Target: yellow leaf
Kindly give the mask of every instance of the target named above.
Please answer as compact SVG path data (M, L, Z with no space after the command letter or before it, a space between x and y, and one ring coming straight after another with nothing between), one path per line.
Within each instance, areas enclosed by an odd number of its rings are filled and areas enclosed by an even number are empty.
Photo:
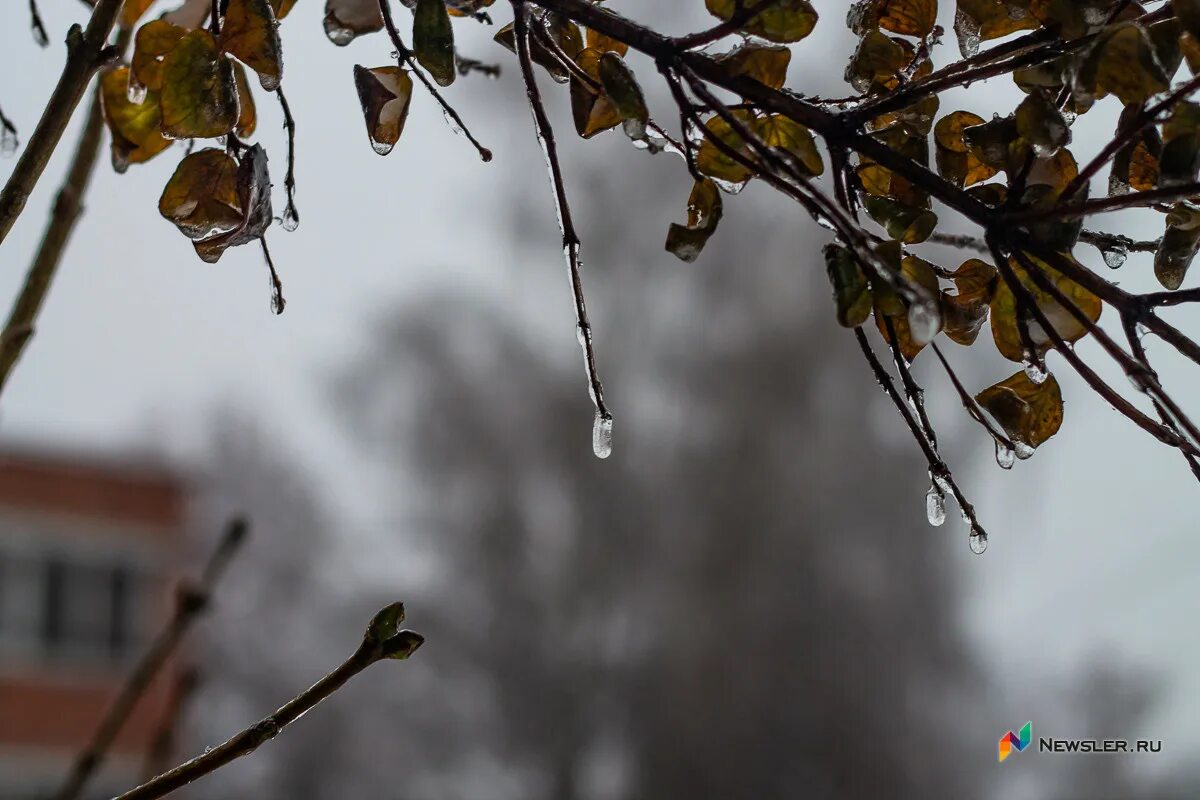
M106 72L101 76L101 94L104 116L112 136L111 148L114 170L123 173L129 164L145 162L169 146L171 142L161 135L161 115L158 92L148 91L140 103L132 103L128 97L129 68L122 66Z
M745 75L771 88L779 89L783 86L791 57L790 49L783 46L769 46L746 41L728 53L718 56L716 60L725 66L731 75Z
M142 87L157 91L162 88L162 65L164 57L173 50L187 33L186 29L160 19L148 22L140 27L135 37L134 49L131 62L130 86L134 88Z
M1023 363L1027 358L1018 325L1016 300L1006 281L1001 280L996 283L996 290L991 303L991 324L993 337L999 351L1006 359ZM1011 266L1019 281L1033 298L1035 303L1064 341L1073 342L1085 336L1089 330L1050 294L1040 290L1021 266L1013 259ZM1069 299L1095 324L1101 316L1102 304L1098 297L1038 259L1029 258L1064 296ZM1051 347L1051 339L1032 314L1027 325L1030 341L1040 353Z
M902 35L923 38L930 34L936 22L938 6L937 0L870 0L866 3L853 7L850 28L860 35L872 27L877 27Z
M817 12L808 0L778 0L749 20L742 28L746 32L774 42L783 43L792 43L805 38L812 32L818 19ZM720 19L727 21L731 19L739 7L737 0L706 0L706 6L709 12Z
M623 117L603 88L597 89L573 75L570 79L570 93L573 116L577 132L582 138L588 138L621 124ZM600 64L603 53L596 49L586 48L578 54L576 61L581 69L597 83L601 84Z
M936 163L940 174L961 188L987 180L997 174L998 169L983 163L971 150L964 141L963 132L965 128L983 124L984 120L977 115L964 111L955 111L939 120L933 129L936 147Z
M755 131L768 147L782 150L791 157L794 164L799 167L801 172L809 176L818 176L824 173L824 164L813 137L807 128L782 114L772 114L757 119L754 126Z

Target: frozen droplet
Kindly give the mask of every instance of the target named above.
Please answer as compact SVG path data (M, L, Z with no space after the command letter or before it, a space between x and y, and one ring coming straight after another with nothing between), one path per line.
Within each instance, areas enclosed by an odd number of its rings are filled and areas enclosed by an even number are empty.
M285 208L282 216L280 220L281 226L287 231L291 232L297 230L299 223L299 215L293 203L289 201Z
M606 459L612 454L613 417L598 410L595 415L592 436L593 452L598 459Z
M1025 365L1024 370L1026 376L1030 382L1036 385L1040 385L1045 382L1049 375L1048 371L1044 363L1037 359L1028 361Z
M341 23L333 12L329 12L324 19L324 29L329 40L334 44L338 46L346 46L357 37L355 31Z
M388 155L392 151L394 144L377 140L371 137L370 140L373 150L379 155L384 156Z
M969 544L971 551L977 555L981 555L986 552L988 545L988 537L987 533L977 526L972 526L970 533Z
M1130 185L1115 174L1110 174L1108 192L1109 196L1115 196L1124 195L1130 193L1131 189Z
M1102 256L1107 266L1111 269L1120 269L1125 263L1128 256L1128 249L1122 245L1119 245L1111 248L1106 248L1102 250Z
M1010 470L1014 466L1015 458L1014 450L998 438L995 443L995 451L997 464L1003 469Z
M911 340L918 345L925 345L934 339L941 327L940 309L935 301L915 300L908 308L907 318Z
M930 525L936 527L941 526L945 521L946 513L945 496L937 485L935 484L930 486L926 496L926 504L927 518Z
M1034 454L1035 448L1027 443L1017 440L1013 441L1014 450L1016 457L1021 460L1027 460Z
M130 104L139 105L143 104L146 100L148 92L148 88L139 81L135 80L131 71L126 93Z

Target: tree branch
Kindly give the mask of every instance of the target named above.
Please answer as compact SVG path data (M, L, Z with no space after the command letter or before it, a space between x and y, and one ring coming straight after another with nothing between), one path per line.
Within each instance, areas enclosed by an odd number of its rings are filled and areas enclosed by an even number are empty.
M122 4L122 0L98 0L86 29L74 24L67 35L67 58L61 76L41 117L5 186L0 192L0 245L2 245L42 174L89 82L113 53L106 46Z
M390 659L407 660L425 641L419 633L398 629L405 616L402 604L393 603L380 611L370 623L359 647L341 665L271 714L200 755L118 796L113 800L151 800L162 797L243 757L252 753L321 702L339 690L352 678L379 661Z
M218 545L195 583L182 583L177 591L174 614L132 671L86 747L77 757L69 773L54 796L54 800L77 800L89 780L103 762L113 742L142 696L165 665L194 621L209 607L213 588L246 535L248 527L245 519L235 518L228 525Z

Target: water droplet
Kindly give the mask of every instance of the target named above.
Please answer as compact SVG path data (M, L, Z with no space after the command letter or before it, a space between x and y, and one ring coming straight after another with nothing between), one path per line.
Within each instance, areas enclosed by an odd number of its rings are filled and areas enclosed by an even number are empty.
M1034 454L1035 448L1024 442L1015 439L1013 443L1016 457L1021 460L1027 460Z
M1106 265L1111 269L1119 269L1125 264L1128 256L1128 250L1122 244L1109 249L1102 249L1101 253Z
M1044 363L1039 360L1031 360L1025 364L1024 370L1027 378L1036 385L1040 385L1045 382L1049 375Z
M280 223L284 230L291 232L296 230L299 225L299 215L293 203L289 200L280 219Z
M1010 470L1014 466L1015 458L1015 453L1010 447L998 438L995 443L996 460L998 465L1003 469Z
M981 555L986 552L988 545L988 535L979 527L973 526L970 533L969 545L972 552L977 555Z
M600 459L606 459L612 454L612 443L613 421L612 416L597 411L595 416L592 435L593 451L596 457Z
M378 155L385 156L391 152L393 148L393 144L387 142L375 140L372 136L370 140L373 149Z
M324 29L329 40L334 44L338 46L346 46L357 37L355 31L347 27L339 21L334 13L330 12L326 16L324 20Z
M941 526L945 521L946 514L945 497L940 488L935 484L930 486L926 496L926 504L927 518L930 525L936 527Z

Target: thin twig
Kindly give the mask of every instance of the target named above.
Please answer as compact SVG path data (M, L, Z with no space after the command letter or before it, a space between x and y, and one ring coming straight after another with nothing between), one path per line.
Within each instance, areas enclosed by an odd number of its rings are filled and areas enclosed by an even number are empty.
M389 36L396 51L399 61L407 65L438 103L456 131L461 132L477 150L482 161L490 162L493 156L492 151L483 145L475 138L458 113L444 98L417 63L412 52L404 43L394 22L388 0L379 0L379 8Z
M613 417L605 402L602 384L597 371L592 329L587 312L582 282L580 255L580 240L575 228L567 196L553 129L543 104L533 68L530 45L529 11L523 0L511 0L514 11L517 54L537 137L541 145L548 169L553 192L574 301L578 337L584 353L589 391L599 417L609 421Z
M174 615L159 633L129 676L84 750L78 755L62 785L54 796L54 800L77 800L89 780L103 762L111 745L131 714L137 703L166 664L192 624L210 605L213 588L247 534L247 522L240 517L230 522L196 583L184 583L177 589Z
M750 5L745 5L744 0L737 0L737 5L729 20L723 22L706 30L680 37L675 40L675 46L681 50L686 50L705 46L734 33L751 22L763 11L773 5L777 5L781 0L762 0Z
M93 76L116 54L106 46L122 4L122 0L98 0L86 29L74 24L67 35L67 59L58 82L38 123L0 194L0 245L2 245L40 178L72 115Z
M936 342L931 342L930 346L938 358L957 392L964 407L970 416L982 425L992 438L1010 451L1015 451L1015 446L1011 439L994 424L975 399L966 389L944 355Z
M287 202L281 218L282 226L289 231L295 230L299 223L299 215L295 203L295 192L296 188L295 171L296 156L295 152L296 126L290 107L280 85L274 92L279 102L284 119L284 127L287 133L288 143L288 159L285 180L285 188L287 196Z
M271 714L236 734L221 744L119 796L113 800L151 800L162 797L243 757L252 753L321 702L343 687L349 680L377 662L389 659L408 659L425 641L420 634L398 628L404 617L403 605L395 603L382 609L370 623L359 647L341 665Z
M31 26L34 38L36 43L43 48L49 46L49 37L38 9L37 0L29 0L29 7L31 19Z

